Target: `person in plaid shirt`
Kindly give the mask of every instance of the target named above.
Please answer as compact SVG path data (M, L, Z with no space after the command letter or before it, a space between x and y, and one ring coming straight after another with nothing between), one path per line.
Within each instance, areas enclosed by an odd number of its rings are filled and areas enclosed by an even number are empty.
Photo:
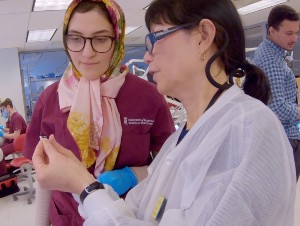
M300 128L298 127L300 124L300 110L297 99L298 91L294 73L289 67L286 60L287 51L292 51L297 41L299 30L299 14L292 8L285 5L280 5L273 8L270 13L268 19L268 30L267 36L255 51L253 62L264 71L269 81L271 89L271 97L268 103L269 107L273 110L280 120L283 125L292 146L295 161L296 171L296 176L298 181L300 170Z

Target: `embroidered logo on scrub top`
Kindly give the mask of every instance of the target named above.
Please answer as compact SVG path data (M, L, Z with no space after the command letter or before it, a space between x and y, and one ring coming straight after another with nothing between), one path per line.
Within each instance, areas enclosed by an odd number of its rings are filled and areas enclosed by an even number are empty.
M125 125L148 125L152 126L154 122L154 120L142 118L143 119L135 119L126 117L125 116L123 121Z
M155 220L159 221L161 218L165 208L167 201L167 199L162 196L159 196L155 206L152 212L152 218Z

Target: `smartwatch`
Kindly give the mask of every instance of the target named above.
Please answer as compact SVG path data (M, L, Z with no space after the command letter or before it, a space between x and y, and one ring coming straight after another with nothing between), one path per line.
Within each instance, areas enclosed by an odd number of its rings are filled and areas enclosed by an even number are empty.
M105 189L105 188L102 183L98 182L100 181L96 181L92 183L84 188L85 189L81 192L80 196L80 200L83 205L83 203L84 201L87 196L93 192L99 189Z

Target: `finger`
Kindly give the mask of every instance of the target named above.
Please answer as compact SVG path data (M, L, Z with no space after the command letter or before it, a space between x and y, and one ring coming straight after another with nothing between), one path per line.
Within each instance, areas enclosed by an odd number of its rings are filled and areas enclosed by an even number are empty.
M52 144L49 140L49 139L41 137L40 140L41 141L43 145L43 149L45 154L48 158L49 161L52 162L50 161L55 161L55 160L60 154Z
M65 148L57 142L54 136L55 135L50 135L49 139L54 148L60 153L71 158L71 159L76 160L78 161L77 157L69 150Z
M46 165L45 156L46 156L44 150L43 143L40 141L36 147L34 152L33 155L32 159L35 169L37 169L37 170L45 165Z

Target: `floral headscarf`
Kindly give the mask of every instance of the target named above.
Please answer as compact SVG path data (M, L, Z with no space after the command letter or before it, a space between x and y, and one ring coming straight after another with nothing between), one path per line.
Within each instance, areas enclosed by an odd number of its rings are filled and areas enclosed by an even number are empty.
M103 2L107 9L114 28L116 37L114 53L108 70L105 74L108 78L112 74L118 74L120 70L121 63L123 59L124 55L124 49L125 29L126 25L125 24L125 19L124 14L119 5L115 1L111 0L87 0L91 2ZM71 16L74 10L78 5L80 3L86 1L86 0L73 0L70 4L66 12L64 20L63 29L63 34L66 35L68 31L68 25L70 21ZM74 65L72 64L74 74L78 77L81 77L80 72L76 69ZM66 44L64 38L64 44L66 51L67 49Z

